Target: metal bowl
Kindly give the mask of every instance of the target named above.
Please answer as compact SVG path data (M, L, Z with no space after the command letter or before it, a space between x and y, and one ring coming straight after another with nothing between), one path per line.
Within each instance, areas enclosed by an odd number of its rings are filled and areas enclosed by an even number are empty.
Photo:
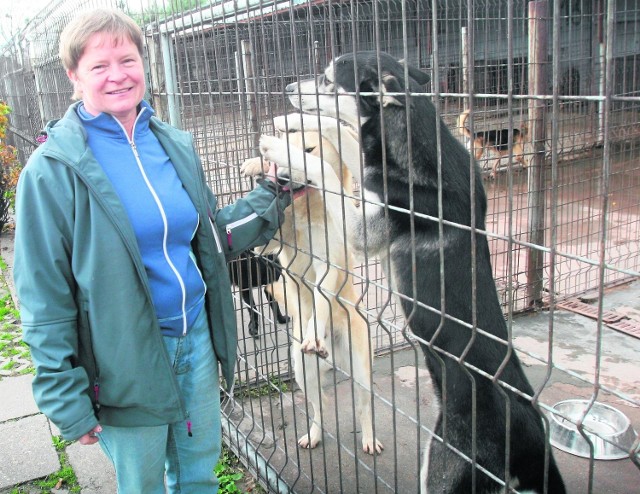
M593 445L593 458L599 460L611 460L627 458L635 440L636 435L626 415L611 406L595 401L585 416L590 401L573 399L559 402L552 407L555 413L551 412L550 429L550 443L558 449L580 457L591 458L591 452L589 443L579 432L576 424L582 419L582 429Z

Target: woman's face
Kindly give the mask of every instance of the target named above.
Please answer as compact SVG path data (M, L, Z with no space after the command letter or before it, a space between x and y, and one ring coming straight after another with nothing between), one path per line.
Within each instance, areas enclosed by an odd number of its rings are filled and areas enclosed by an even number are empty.
M108 34L98 33L90 38L80 59L76 70L67 72L69 78L81 93L85 108L91 115L97 115L102 112L110 113L122 123L134 121L137 113L137 106L143 98L145 90L144 72L142 59L135 44L126 37L118 39Z

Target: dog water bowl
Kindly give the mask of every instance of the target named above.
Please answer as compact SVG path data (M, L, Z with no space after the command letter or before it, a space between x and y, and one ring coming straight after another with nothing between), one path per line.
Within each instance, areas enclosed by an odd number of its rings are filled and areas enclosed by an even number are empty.
M627 458L637 436L625 414L610 406L602 403L596 402L588 409L589 401L583 400L565 400L554 405L553 410L559 414L551 413L550 426L550 440L551 444L561 450L580 457L591 458L591 452L589 443L578 430L576 424L582 419L583 431L593 445L593 458L597 460L611 460Z

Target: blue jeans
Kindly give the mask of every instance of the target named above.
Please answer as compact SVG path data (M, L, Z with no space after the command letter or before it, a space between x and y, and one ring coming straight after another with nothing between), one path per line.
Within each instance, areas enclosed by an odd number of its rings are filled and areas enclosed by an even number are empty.
M164 337L165 345L172 361L188 417L186 421L162 426L142 427L115 427L102 425L102 431L99 435L99 443L115 467L119 494L164 494L168 492L174 494L190 494L217 493L218 481L213 471L221 451L220 397L218 367L210 339L206 311L203 309L187 335L179 338ZM148 376L149 380L153 381L153 376Z

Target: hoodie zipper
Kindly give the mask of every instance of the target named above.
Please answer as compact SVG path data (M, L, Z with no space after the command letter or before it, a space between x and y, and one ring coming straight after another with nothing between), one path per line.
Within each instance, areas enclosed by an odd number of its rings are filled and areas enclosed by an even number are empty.
M187 332L186 297L186 288L180 274L170 258L167 248L168 222L161 202L155 190L151 184L147 176L138 153L134 138L135 129L138 121L145 110L144 108L135 119L131 139L127 134L126 130L119 120L114 117L114 119L124 132L128 142L131 148L139 170L145 183L153 198L158 208L164 227L162 247L164 256L167 263L177 279L181 289L182 297L181 305L183 329L182 335L185 336Z

